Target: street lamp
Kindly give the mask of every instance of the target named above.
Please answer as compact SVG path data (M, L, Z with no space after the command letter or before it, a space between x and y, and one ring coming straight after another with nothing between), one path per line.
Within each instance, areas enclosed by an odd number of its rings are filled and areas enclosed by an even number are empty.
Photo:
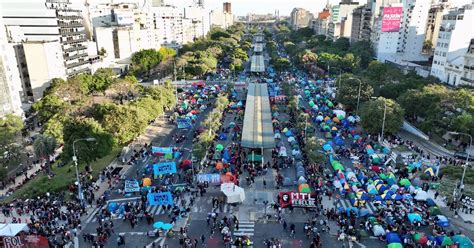
M347 78L350 79L357 80L359 83L358 93L357 102L356 113L358 113L360 100L361 91L361 87L362 81L360 79L352 77L349 77L351 78Z
M82 207L83 204L83 197L81 183L79 177L78 165L75 147L75 143L79 141L85 141L92 142L96 140L96 139L92 137L87 137L89 138L83 138L77 139L73 141L73 156L72 158L75 164L76 178L78 185L78 198Z
M387 102L385 98L384 99L384 109L383 120L381 134L381 140L383 143L384 139L384 131L386 116L387 106Z
M461 181L460 188L462 189L464 186L463 182L465 177L466 169L468 167L469 159L470 152L472 148L472 141L473 139L471 135L467 133L457 132L450 131L449 134L457 135L461 135L468 136L470 139L469 147L469 151L465 153L467 153L465 166L464 167L462 176Z

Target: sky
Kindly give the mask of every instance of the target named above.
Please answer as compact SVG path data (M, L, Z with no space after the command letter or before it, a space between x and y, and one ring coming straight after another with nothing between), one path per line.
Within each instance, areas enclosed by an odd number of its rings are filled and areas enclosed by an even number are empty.
M293 8L298 7L304 8L313 13L318 13L323 9L327 2L327 0L204 0L206 8L211 9L222 9L222 2L231 2L233 14L238 16L245 15L248 13L265 14L270 13L274 13L275 9L279 9L280 16L289 16L289 15ZM193 0L163 0L168 4L178 5L191 3ZM472 0L451 0L454 6L460 6L466 4L472 3ZM341 0L330 0L330 4L334 5L339 3ZM359 2L365 2L368 0L359 0ZM428 0L417 0L420 1L430 1Z

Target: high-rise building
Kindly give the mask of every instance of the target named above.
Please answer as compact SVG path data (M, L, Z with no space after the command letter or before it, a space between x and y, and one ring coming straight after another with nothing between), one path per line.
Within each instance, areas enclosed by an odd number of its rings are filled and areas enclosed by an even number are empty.
M80 73L89 71L89 60L87 52L87 48L86 35L81 10L72 8L70 0L40 0L36 1L18 0L6 0L1 2L1 13L8 30L14 29L24 40L22 41L35 42L52 41L59 40L63 52L64 64L67 76L72 76Z
M464 56L464 62L462 70L461 78L459 84L462 85L467 85L473 87L474 87L474 37L470 42L468 49L465 55Z
M393 4L401 4L403 0L367 0L367 11L370 12L365 14L369 16L364 16L360 36L362 40L368 40L375 44L378 30L373 28L376 26L376 21L381 18L380 16L383 11L383 7L390 6Z
M223 11L226 13L232 13L231 8L231 3L229 2L224 2L223 5Z
M438 4L432 5L430 9L428 14L428 18L426 28L425 42L426 46L423 47L424 52L432 54L434 50L434 46L437 42L438 34L442 19L443 15L447 13L450 5L449 1L444 1Z
M153 18L154 28L158 31L158 35L160 39L160 45L168 47L175 49L179 49L183 43L184 39L183 26L183 15L182 11L178 8L174 6L166 5L167 6L155 7L151 8Z
M302 28L308 27L310 23L310 22L313 18L313 16L308 10L301 8L294 8L291 13L290 16L290 24L292 28L296 30Z
M23 116L22 103L21 97L22 93L21 80L19 74L18 66L17 62L15 58L15 54L13 44L9 43L6 36L6 32L5 27L2 22L2 18L0 18L0 107L0 118L1 118L8 114L14 114L19 116Z
M330 10L330 6L326 6L323 10L324 11L319 12L317 18L315 19L314 20L313 28L315 32L316 35L327 35L328 26L331 15Z
M350 38L352 31L351 32L352 26L352 16L353 18L352 12L361 5L357 2L353 2L349 0L344 0L339 5L331 7L331 20L328 26L328 33L327 35L329 39L335 40L341 37L345 37Z
M472 26L474 22L474 13L473 4L450 10L447 14L443 16L435 49L431 71L431 75L450 85L460 85L460 81L463 76L462 70L464 67L464 60L467 53L469 58L468 51L471 45L471 41L474 36L474 29ZM470 68L470 64L466 66Z
M209 19L211 28L212 27L219 27L225 29L226 29L232 25L233 25L233 20L234 18L232 14L230 13L218 10L212 10L209 14Z

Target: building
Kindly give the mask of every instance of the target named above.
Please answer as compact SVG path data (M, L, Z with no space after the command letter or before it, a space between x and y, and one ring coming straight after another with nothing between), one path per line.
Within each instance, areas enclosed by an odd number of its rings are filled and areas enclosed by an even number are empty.
M167 6L156 7L152 7L151 10L153 18L154 27L157 31L160 42L158 43L164 46L169 47L175 49L179 49L184 42L183 18L183 14L181 10L175 6L165 5Z
M434 45L436 44L443 15L446 14L450 6L449 1L444 1L439 4L432 5L428 13L428 17L425 34L425 45L423 48L424 52L432 54L434 50Z
M345 37L350 38L352 31L351 32L352 26L352 19L353 15L352 14L355 9L359 7L360 4L357 2L353 2L349 0L345 0L338 5L331 7L331 20L328 26L328 33L327 35L329 39L336 40L341 37Z
M374 48L375 55L378 61L384 62L390 59L397 59L397 54L398 42L400 34L401 19L402 19L403 4L392 4L384 6L384 9L374 23L374 36L372 37ZM386 30L382 29L383 24L384 12L388 12L389 10L394 17L396 12L399 15L390 19L391 22L399 21L397 27L392 26L390 30Z
M208 12L202 7L195 5L193 6L189 6L184 9L184 19L189 19L192 21L191 30L186 31L185 33L191 33L193 39L205 36L209 31L210 27L209 12Z
M466 69L466 75L464 75L464 70L465 60L467 59L467 66L470 70L470 65L472 53L472 39L474 36L474 28L472 28L474 21L474 13L473 4L450 10L447 14L443 16L435 49L431 71L431 75L448 84L456 86L461 84L461 77L472 80L472 78L468 78L467 72L471 72ZM463 80L465 84L469 80Z
M319 12L317 18L312 20L312 27L316 35L324 35L326 36L328 31L328 27L329 21L331 17L330 8L330 6L326 6L323 10L324 11Z
M234 19L232 13L230 13L218 10L212 10L209 14L210 26L213 27L219 27L225 29L233 25Z
M389 6L393 4L401 4L401 0L371 0L373 1L367 0L367 7L365 15L362 21L363 21L361 29L360 39L370 41L374 43L377 36L377 29L373 29L376 25L376 20L379 19L384 7Z
M21 84L22 84L19 73L18 66L15 56L15 52L12 44L8 42L6 35L6 31L1 17L0 20L0 107L0 118L1 118L8 114L14 114L19 116L23 116L22 103L22 89Z
M23 41L34 42L44 42L58 40L61 44L66 71L66 75L70 77L80 73L89 71L88 67L89 61L87 50L86 34L81 10L72 8L70 0L41 0L35 1L21 0L17 1L11 0L6 0L1 2L1 13L8 30L12 29L24 39ZM20 42L15 39L15 42Z
M474 39L471 39L468 49L464 57L464 60L462 76L459 84L462 85L467 85L473 87L474 87Z
M224 2L223 5L223 9L224 13L232 13L231 8L231 3L229 2Z
M295 30L302 28L308 27L310 25L310 21L313 19L313 15L307 10L302 8L294 8L291 13L290 16L290 23L291 27Z
M352 15L352 23L350 39L351 43L357 42L357 41L361 40L362 28L363 24L364 14L366 7L367 6L360 6L353 10Z

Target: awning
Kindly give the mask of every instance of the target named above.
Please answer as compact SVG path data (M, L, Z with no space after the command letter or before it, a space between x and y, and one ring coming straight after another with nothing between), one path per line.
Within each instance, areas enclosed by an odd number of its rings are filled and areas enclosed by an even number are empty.
M267 85L265 84L259 84L254 83L250 84L249 83L246 105L241 143L242 147L251 148L275 148L275 143L271 115Z
M251 72L264 72L265 70L265 66L264 59L263 55L253 55L251 58Z
M12 223L10 224L1 224L0 227L0 237L12 237L16 236L19 232L24 231L28 231L29 229L27 225L28 224L16 224Z

